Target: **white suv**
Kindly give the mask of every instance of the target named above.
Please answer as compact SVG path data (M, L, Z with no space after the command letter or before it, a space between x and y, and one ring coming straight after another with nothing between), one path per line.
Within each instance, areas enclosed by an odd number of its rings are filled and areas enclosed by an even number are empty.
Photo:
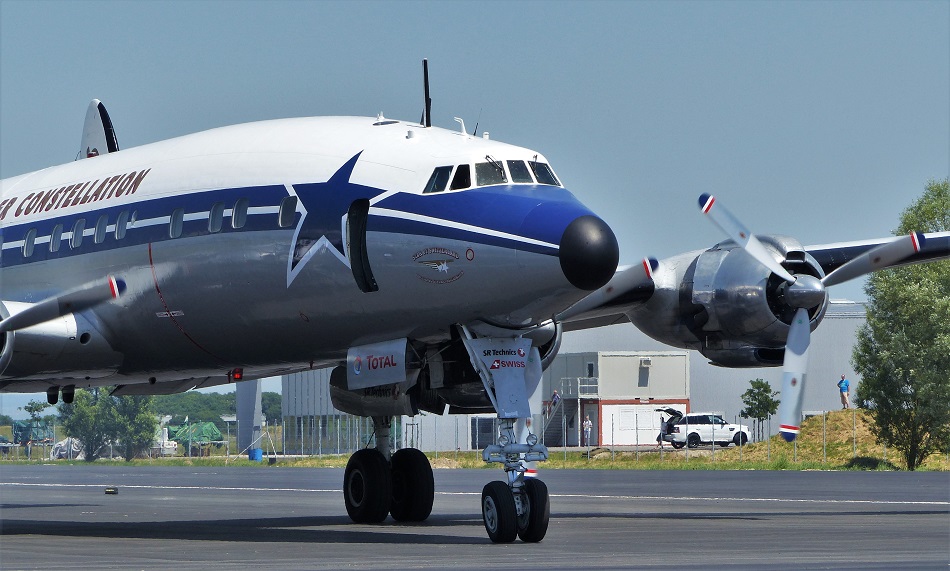
M664 426L664 441L670 442L674 448L681 448L686 445L693 449L701 444L718 444L725 447L732 443L739 445L743 445L748 442L751 433L748 426L728 423L719 414L705 412L693 413L683 416L682 412L669 408L656 410L670 415Z

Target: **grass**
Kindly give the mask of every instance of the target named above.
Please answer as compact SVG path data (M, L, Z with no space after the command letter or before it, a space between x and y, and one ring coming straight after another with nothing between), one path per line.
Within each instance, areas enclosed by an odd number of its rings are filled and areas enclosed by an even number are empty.
M566 454L561 450L552 450L543 469L689 470L904 470L902 457L893 449L886 449L872 436L870 416L863 410L844 410L828 413L823 429L821 416L806 419L795 444L788 443L778 436L742 447L688 450L652 449L637 451L593 448L589 456L586 450L569 449ZM331 468L344 468L350 454L295 458L278 458L273 466L266 458L264 462L251 462L244 456L179 457L127 462L120 460L98 460L100 464L131 465L203 466L213 467L228 466ZM485 464L479 451L426 453L435 469L465 468L500 469L500 464ZM918 470L950 471L950 461L946 452L930 456ZM32 463L45 463L50 461L38 459ZM57 464L70 463L57 460Z

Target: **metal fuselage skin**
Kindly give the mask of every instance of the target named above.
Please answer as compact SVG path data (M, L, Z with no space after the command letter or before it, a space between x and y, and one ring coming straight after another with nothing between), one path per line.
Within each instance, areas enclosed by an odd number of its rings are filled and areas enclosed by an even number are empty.
M32 391L68 382L83 386L220 377L238 366L251 378L342 362L349 347L403 337L426 342L449 339L452 324L484 321L517 330L544 322L588 293L567 280L559 257L560 241L571 221L593 214L562 187L538 182L481 186L468 189L422 193L435 167L511 160L545 162L535 151L441 129L354 116L266 121L216 129L83 160L4 180L0 197L2 236L0 299L8 312L109 275L122 279L128 286L124 296L76 315L75 339L66 339L63 354L87 351L80 370L52 350L42 365L18 366L16 331L4 341L15 352L5 371L0 371L0 391ZM346 211L358 199L369 199L364 254L379 291L361 292L351 267Z

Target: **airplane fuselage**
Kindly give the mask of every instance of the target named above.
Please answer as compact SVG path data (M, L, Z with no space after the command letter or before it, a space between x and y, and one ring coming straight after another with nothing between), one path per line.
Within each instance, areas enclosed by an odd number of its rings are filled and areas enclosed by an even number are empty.
M587 269L564 257L564 239L583 250L582 238L569 239L568 227L579 219L590 222L593 214L557 182L542 156L533 151L460 133L388 120L333 117L268 121L222 128L82 160L4 180L0 200L3 236L0 296L9 314L61 292L112 274L128 284L125 296L76 315L75 340L65 352L88 350L77 372L75 359L58 359L53 348L44 359L14 358L0 375L10 389L36 390L36 382L71 378L92 385L218 377L239 366L253 377L340 362L351 346L404 337L423 341L449 338L451 324L482 321L521 331L546 320L586 294L578 285ZM15 332L6 343L17 347ZM469 171L466 186L461 165Z

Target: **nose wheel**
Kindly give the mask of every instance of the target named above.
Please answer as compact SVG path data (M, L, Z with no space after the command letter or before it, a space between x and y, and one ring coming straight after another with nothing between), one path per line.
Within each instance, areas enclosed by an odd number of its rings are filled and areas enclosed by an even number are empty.
M513 419L500 419L502 424L498 443L487 447L483 453L483 459L487 462L498 462L503 464L509 482L497 481L489 482L482 490L482 512L484 525L491 541L495 543L510 543L518 536L525 542L539 542L545 537L548 526L550 513L549 495L547 487L542 481L534 478L525 478L524 462L534 462L548 460L548 449L538 443L535 435L529 434L525 443L516 443Z

